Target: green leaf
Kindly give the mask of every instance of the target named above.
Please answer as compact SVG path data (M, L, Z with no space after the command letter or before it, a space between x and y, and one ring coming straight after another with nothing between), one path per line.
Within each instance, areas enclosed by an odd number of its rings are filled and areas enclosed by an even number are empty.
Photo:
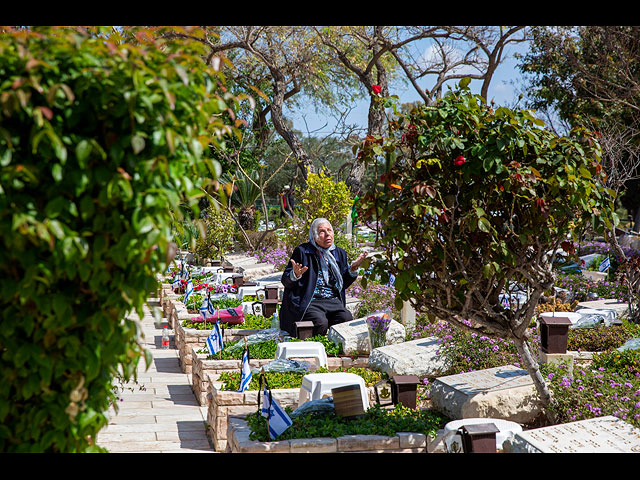
M478 228L482 231L488 234L491 230L491 225L489 221L486 217L483 217L478 219Z
M143 137L139 136L136 135L131 138L131 145L135 154L137 154L141 152L145 147L145 141Z
M86 139L82 139L76 146L76 158L80 167L86 167L86 161L90 154L92 149L92 143Z

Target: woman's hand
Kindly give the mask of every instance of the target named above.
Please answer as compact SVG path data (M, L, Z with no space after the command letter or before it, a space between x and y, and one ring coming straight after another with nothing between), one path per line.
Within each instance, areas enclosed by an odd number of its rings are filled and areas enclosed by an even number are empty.
M293 272L296 278L300 278L308 269L308 266L304 266L296 262L292 259L291 258L291 263L293 268Z
M361 264L367 256L367 252L362 252L358 257L351 265L350 270L353 272L357 271L357 270Z

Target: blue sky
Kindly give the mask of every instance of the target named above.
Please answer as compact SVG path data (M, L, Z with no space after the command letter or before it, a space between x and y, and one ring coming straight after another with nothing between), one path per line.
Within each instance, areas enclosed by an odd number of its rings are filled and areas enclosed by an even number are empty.
M497 105L503 105L508 106L515 102L519 93L517 90L520 73L516 68L517 60L513 58L512 53L516 50L512 49L508 57L497 69L490 85L489 94L489 100L493 99ZM331 132L335 123L331 117L322 113L316 114L312 108L297 112L285 110L286 115L294 122L295 128L305 133L309 130L313 136L323 137ZM355 124L363 128L367 126L367 115L369 102L368 98L364 98L356 105L347 118L347 124ZM407 86L400 90L390 92L400 97L400 103L414 101L420 99L412 87ZM473 93L479 93L480 81L471 81L470 86ZM302 117L306 118L306 125Z

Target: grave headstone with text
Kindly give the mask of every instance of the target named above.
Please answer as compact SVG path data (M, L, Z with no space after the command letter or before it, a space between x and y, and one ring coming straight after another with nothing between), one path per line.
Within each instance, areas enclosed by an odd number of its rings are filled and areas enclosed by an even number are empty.
M504 453L640 453L640 429L614 416L605 416L596 418L524 431L514 434L503 443Z

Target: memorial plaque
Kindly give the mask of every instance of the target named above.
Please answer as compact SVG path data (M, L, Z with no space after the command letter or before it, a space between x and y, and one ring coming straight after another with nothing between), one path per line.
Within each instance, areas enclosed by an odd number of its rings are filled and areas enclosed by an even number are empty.
M519 452L564 453L640 453L640 430L614 416L605 416L576 422L551 426L517 433L510 441L510 445L504 451Z
M526 370L510 365L498 367L453 375L438 378L438 381L460 392L471 395L484 392L519 387L534 384L529 374Z

